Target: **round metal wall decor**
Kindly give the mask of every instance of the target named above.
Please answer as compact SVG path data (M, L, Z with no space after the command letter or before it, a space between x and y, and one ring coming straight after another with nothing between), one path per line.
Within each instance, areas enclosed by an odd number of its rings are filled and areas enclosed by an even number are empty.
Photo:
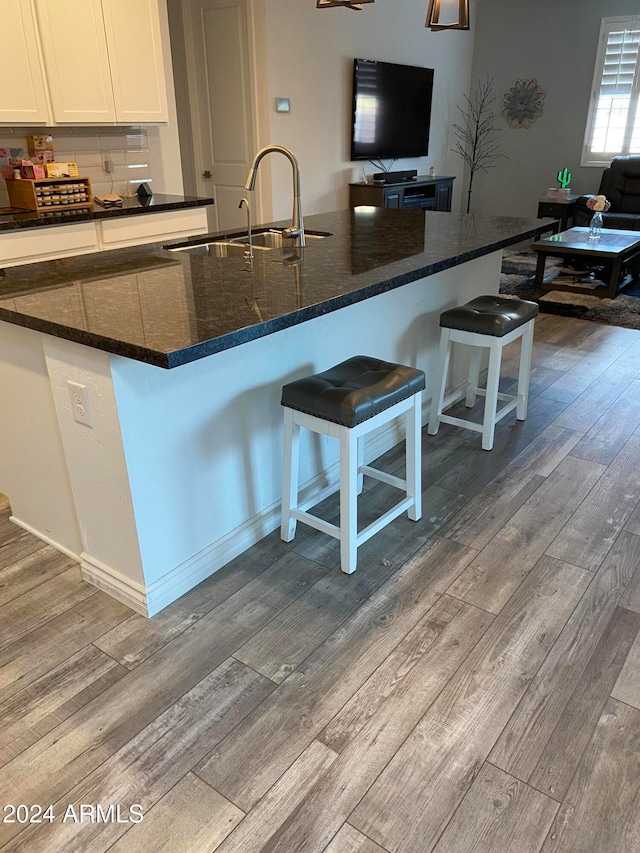
M545 94L535 78L527 80L516 80L513 86L504 93L501 113L511 128L521 128L528 129L537 118L543 114L543 106Z

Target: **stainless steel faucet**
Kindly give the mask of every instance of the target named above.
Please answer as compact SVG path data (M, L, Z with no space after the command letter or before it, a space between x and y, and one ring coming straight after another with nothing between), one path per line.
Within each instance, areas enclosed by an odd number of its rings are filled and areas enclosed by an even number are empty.
M305 241L300 192L300 173L298 161L289 149L279 145L267 145L257 152L250 167L245 186L246 190L254 190L258 165L265 155L272 153L280 153L287 157L292 165L293 179L293 202L292 225L283 231L283 237L294 238L294 246L305 247Z
M248 246L244 253L245 261L252 263L253 259L252 229L250 204L247 198L243 197L238 206L240 210L244 206L246 207L247 215L248 242Z

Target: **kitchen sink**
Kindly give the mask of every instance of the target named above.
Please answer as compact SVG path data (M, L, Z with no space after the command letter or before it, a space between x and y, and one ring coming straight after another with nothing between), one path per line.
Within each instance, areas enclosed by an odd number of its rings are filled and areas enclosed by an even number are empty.
M252 233L252 243L254 248L267 248L269 249L290 247L294 245L295 238L284 238L282 230L272 229L266 230L258 230ZM319 240L331 235L328 233L319 232L311 233L305 231L305 241L308 242ZM229 238L229 242L234 243L240 243L244 245L249 244L249 238L248 233L240 236Z
M249 242L248 233L226 237L214 240L197 243L167 245L163 247L168 251L181 252L186 251L194 255L218 257L243 257ZM252 243L254 251L265 251L282 248L294 248L295 238L284 238L281 230L273 229L258 229L252 232ZM310 243L331 236L331 232L305 232L305 242Z
M166 250L173 252L187 252L191 255L200 256L221 257L243 257L246 248L248 244L226 240L221 240L198 244L194 243L183 245L169 245L162 247ZM254 246L254 250L266 251L268 247L258 246Z

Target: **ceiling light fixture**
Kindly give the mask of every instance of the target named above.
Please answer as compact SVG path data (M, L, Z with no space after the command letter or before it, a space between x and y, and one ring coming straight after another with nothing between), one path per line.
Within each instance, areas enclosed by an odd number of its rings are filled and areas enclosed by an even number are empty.
M374 0L359 0L359 2L354 2L351 0L317 0L317 8L328 8L340 6L356 10L362 10L363 4L374 2Z
M425 27L429 28L433 31L438 31L448 29L469 30L469 0L429 0L429 3Z

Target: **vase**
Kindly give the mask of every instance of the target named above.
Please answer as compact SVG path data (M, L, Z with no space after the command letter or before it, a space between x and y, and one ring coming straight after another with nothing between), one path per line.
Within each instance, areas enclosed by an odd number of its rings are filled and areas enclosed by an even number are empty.
M600 239L602 227L603 227L603 219L601 211L595 211L590 221L588 239L594 242Z

